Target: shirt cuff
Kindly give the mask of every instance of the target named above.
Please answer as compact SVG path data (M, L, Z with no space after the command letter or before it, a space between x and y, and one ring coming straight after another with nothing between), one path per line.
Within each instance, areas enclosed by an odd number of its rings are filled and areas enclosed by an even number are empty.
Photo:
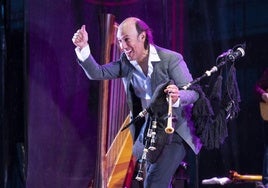
M84 61L88 58L91 52L90 49L89 45L86 46L80 50L80 48L78 47L75 48L75 51L77 56L79 60L83 62Z

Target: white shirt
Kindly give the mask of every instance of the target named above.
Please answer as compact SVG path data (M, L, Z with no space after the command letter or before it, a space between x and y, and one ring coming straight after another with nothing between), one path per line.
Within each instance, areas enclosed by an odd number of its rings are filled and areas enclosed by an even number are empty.
M152 45L151 44L149 49L148 68L148 73L146 76L143 72L142 69L138 63L136 62L138 61L130 61L131 64L135 67L135 71L133 72L133 76L131 82L134 88L135 93L141 100L143 109L147 108L150 102L152 96L151 85L151 77L153 70L152 61L160 61L160 59L158 55L154 46Z

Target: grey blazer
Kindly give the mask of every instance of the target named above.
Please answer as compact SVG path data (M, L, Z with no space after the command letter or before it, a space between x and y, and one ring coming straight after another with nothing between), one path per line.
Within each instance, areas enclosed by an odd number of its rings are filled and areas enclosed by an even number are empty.
M99 65L91 55L83 62L79 62L89 79L96 80L102 80L109 79L122 78L124 84L125 90L127 97L127 101L130 111L132 117L136 117L141 110L141 104L140 100L136 97L131 85L131 81L134 69L133 65L128 61L125 54L123 53L119 60L103 65ZM153 93L157 86L168 81L169 80L173 80L175 84L180 88L186 85L192 81L192 76L189 71L185 62L181 54L170 50L155 46L157 52L159 57L160 57L160 61L152 62L153 68L153 72L151 76L151 87ZM192 90L180 90L180 106L173 109L172 113L176 116L177 120L175 123L176 131L185 141L192 149L197 155L202 146L200 139L195 135L195 131L194 126L190 119L190 115L189 111L194 103L198 98L199 96L197 92ZM139 133L141 125L135 125L131 127L132 136L134 141Z

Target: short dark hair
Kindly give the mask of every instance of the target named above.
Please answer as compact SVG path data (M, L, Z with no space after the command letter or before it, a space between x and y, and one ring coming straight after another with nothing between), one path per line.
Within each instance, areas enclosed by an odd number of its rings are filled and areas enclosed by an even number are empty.
M153 44L153 38L152 31L148 25L143 21L139 19L137 19L136 22L136 29L138 34L141 34L144 30L146 34L145 44L144 42L144 47L146 50L149 46L149 44Z

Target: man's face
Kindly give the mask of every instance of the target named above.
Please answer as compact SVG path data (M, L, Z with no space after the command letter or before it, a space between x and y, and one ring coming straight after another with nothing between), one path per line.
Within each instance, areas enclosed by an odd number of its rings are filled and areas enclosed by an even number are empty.
M136 30L135 23L133 22L126 22L128 23L124 23L118 27L117 37L120 48L126 55L129 61L134 60L135 60L139 62L140 61L144 58L145 49L144 48L145 34L143 31L139 36Z

